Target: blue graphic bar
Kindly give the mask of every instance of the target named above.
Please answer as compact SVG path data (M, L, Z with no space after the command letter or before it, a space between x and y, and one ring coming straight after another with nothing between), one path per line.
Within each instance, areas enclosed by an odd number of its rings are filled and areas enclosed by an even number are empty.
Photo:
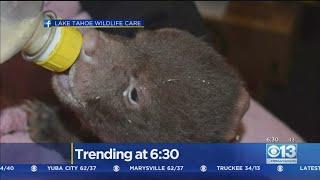
M60 164L56 165L52 164L0 164L0 170L1 174L11 175L32 174L50 174L57 173L66 174L81 173L85 174L100 173L112 174L116 173L121 174L158 174L162 175L179 174L219 175L236 175L255 176L259 175L263 176L270 175L280 175L309 176L320 175L320 165L301 164L299 165L254 165L238 163L231 165L224 165L208 164L205 168L201 167L197 167L191 164L181 165L169 165L166 163L160 163L147 165L143 165L134 163L133 164L121 165L113 164L115 165L107 164L86 164L78 165Z
M115 19L89 20L91 19L83 20L61 19L63 20L44 20L43 24L45 28L56 27L72 27L91 28L144 28L144 20L138 19L131 19L119 20Z
M261 176L282 175L305 176L320 176L320 143L282 144L265 144L261 143L257 144L202 144L198 143L190 144L107 144L99 143L95 144L81 143L73 143L70 144L0 144L1 156L0 170L1 174L12 175L26 174L30 175L39 174L90 174L94 173L103 174L138 174L183 175L188 174L205 176L208 175L230 175ZM29 152L28 156L20 156L29 160L17 160L17 154L25 154ZM62 158L58 161L55 157L60 154ZM47 160L42 162L40 157L44 158ZM51 157L53 162L47 162ZM30 161L34 158L34 162Z

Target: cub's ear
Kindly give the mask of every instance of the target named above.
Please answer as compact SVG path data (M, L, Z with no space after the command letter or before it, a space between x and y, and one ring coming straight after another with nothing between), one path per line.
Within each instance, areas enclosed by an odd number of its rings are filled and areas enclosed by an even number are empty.
M90 30L83 31L83 49L86 55L91 56L93 56L94 53L97 48L99 40L99 31L95 29L88 29Z
M241 126L242 125L241 121L244 115L247 111L249 107L250 103L250 96L246 89L244 87L240 87L239 92L239 96L234 107L234 109L231 118L232 124L231 122L232 129L231 127L231 132L228 132L227 135L226 139L229 140L233 139L237 134L239 132L237 132Z
M166 33L180 33L184 31L174 28L162 28L157 30L156 31L156 32L163 33L163 32Z
M189 35L190 33L186 31L181 30L174 28L161 28L163 29L159 29L155 31L159 36L163 36L171 38L179 38L184 35L188 34Z
M199 37L200 40L209 44L212 44L212 40L213 36L210 34L208 33Z

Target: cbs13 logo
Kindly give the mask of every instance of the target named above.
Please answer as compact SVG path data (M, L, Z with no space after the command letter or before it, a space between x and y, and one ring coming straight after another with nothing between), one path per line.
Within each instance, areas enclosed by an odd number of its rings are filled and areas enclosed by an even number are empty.
M297 154L297 145L295 144L271 144L268 146L267 144L267 154L269 158L296 158Z

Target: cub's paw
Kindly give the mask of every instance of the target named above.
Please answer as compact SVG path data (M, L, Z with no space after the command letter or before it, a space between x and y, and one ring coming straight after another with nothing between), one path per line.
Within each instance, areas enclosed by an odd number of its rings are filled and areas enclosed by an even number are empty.
M61 134L58 132L65 131L64 127L59 119L56 109L40 101L36 100L26 100L22 107L27 113L27 117L28 121L27 122L29 134L30 138L34 141L39 143L50 142L57 142Z

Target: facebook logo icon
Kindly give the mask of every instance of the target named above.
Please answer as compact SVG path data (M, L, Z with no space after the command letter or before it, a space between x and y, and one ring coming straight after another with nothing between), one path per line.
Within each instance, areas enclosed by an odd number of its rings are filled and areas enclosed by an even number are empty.
M44 20L44 26L45 28L49 28L51 25L51 20Z

